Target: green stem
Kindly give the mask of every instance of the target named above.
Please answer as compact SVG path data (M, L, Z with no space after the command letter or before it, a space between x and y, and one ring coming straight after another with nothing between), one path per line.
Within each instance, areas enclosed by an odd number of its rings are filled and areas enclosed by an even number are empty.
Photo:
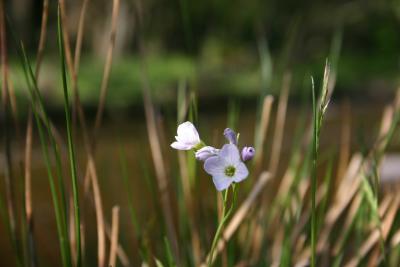
M311 267L315 267L316 261L316 221L316 197L317 177L316 170L318 137L318 127L316 99L314 86L312 86L312 97L313 119L313 130L312 153L312 157L311 190L311 246Z
M222 218L220 222L213 240L211 249L209 255L208 262L207 266L211 267L213 263L213 259L214 251L215 249L221 234L221 232L227 220L230 216L233 210L236 200L237 191L236 190L236 186L235 182L232 186L233 196L231 205L228 211L226 212L227 199L229 188L224 191L223 194L223 203Z

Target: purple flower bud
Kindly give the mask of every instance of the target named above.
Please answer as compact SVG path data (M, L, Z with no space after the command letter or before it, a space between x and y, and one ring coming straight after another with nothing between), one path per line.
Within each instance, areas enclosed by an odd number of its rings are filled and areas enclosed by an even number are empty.
M232 129L228 128L227 127L224 131L224 135L227 140L232 144L237 145L237 138L236 134Z
M250 160L254 157L255 153L255 149L252 147L244 147L242 150L241 154L243 162L244 161L246 161Z
M218 155L219 149L213 148L215 147L208 146L206 146L198 150L195 154L196 159L202 161L204 161L209 158L213 156L214 156Z

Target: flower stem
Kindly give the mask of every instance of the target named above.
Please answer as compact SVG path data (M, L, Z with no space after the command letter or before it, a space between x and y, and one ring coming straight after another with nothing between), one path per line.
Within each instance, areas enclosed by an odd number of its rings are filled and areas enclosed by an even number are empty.
M229 188L225 190L222 194L223 194L223 203L222 218L220 222L213 240L211 248L209 255L207 267L211 267L213 263L213 254L221 234L221 232L227 220L230 216L232 212L235 205L237 193L236 189L236 185L235 182L232 186L233 196L231 205L228 211L226 213L226 210L228 195Z

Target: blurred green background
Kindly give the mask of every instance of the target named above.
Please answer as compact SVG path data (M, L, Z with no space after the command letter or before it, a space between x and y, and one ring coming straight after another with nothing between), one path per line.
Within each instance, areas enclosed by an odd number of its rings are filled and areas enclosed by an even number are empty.
M178 84L185 84L190 88L196 90L199 97L211 102L225 97L256 98L261 92L275 94L279 93L283 72L291 72L293 76L291 95L296 97L310 91L310 75L320 79L325 61L329 57L337 69L336 97L347 96L357 100L377 101L391 96L398 83L400 62L400 1L391 0L383 1L368 0L358 1L299 1L295 0L275 1L248 0L244 1L208 0L199 1L181 0L149 0L145 1L121 1L116 44L106 106L127 108L141 105L140 82L141 68L138 50L139 37L146 44L147 72L156 102L169 104L175 101ZM79 79L79 90L85 107L97 106L98 96L109 37L112 2L103 0L89 1ZM49 20L42 75L39 82L50 106L61 107L62 94L58 64L56 33L57 2L50 1ZM15 0L7 2L7 9L15 28L30 52L33 61L36 54L40 29L42 0ZM68 29L72 46L75 42L80 9L83 1L72 0L67 2ZM15 58L11 57L12 74L20 101L27 101L21 67Z
M176 105L179 88L185 87L196 92L199 110L198 125L205 140L222 143L222 130L226 124L236 124L244 144L252 145L257 121L257 105L265 94L279 95L284 75L291 72L290 101L285 128L279 174L284 172L306 121L306 115L299 106L305 103L311 108L311 89L310 76L314 76L318 89L321 83L325 63L328 58L332 65L332 77L337 79L333 99L320 147L337 149L342 125L351 124L353 137L349 138L349 149L365 151L373 142L373 137L377 132L383 104L390 103L399 84L400 50L400 0L356 0L352 1L292 0L272 1L250 0L141 0L121 0L113 61L106 100L106 120L96 140L100 146L96 154L101 189L105 197L105 210L109 211L115 203L122 204L124 235L120 238L129 251L135 251L135 246L127 244L133 230L128 221L126 196L120 190L127 186L117 179L121 172L119 164L120 146L126 148L132 180L136 211L146 226L144 230L155 240L161 239L163 233L159 226L157 200L149 181L155 177L148 142L141 90L143 75L148 78L152 95L156 108L156 119L160 121L160 136L166 155L166 164L172 177L178 177L177 162L169 146L176 130ZM78 78L78 90L87 116L92 120L98 104L103 72L110 36L112 0L89 0L83 40L83 48ZM45 99L46 109L64 134L63 95L57 39L57 1L49 1L49 17L43 61L39 78L39 87ZM57 238L50 200L38 138L35 137L33 147L33 190L38 240L39 258L50 266L58 261L58 254L54 253ZM35 65L41 26L43 0L5 0L5 9L13 29L23 41L31 60ZM22 68L9 29L7 38L10 69L9 74L17 97L18 113L22 118L26 115L31 103ZM72 50L75 46L79 19L83 0L67 0L66 5L67 18L66 25ZM203 194L212 188L209 180L199 179L204 186L195 192L207 207L211 207L215 194ZM79 134L76 141L80 168L84 168L86 157L83 138ZM86 244L95 244L95 228L88 227ZM8 240L2 238L0 244L0 251L10 254L11 249ZM94 224L93 210L89 209L85 214L88 225ZM95 247L88 246L88 259L95 259ZM206 208L199 212L205 221L211 221ZM172 193L179 192L179 182L173 178ZM268 137L266 147L270 148L274 139ZM390 149L399 149L398 141ZM321 156L326 160L332 151ZM146 52L141 54L140 43ZM266 152L265 161L271 156ZM203 233L209 232L210 224ZM21 157L22 151L15 158Z

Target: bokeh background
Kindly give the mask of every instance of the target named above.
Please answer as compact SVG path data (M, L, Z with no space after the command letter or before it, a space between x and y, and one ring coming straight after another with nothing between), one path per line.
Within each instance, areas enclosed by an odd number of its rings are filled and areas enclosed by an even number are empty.
M121 1L114 60L110 80L110 90L107 101L107 106L127 108L141 105L140 84L140 72L138 40L142 39L146 49L148 73L156 101L172 104L176 99L176 88L181 82L196 90L198 95L210 101L223 97L257 98L262 90L276 95L279 91L283 72L290 71L293 76L291 95L297 97L310 90L309 78L312 74L317 80L321 76L325 60L335 54L334 63L337 67L337 83L334 95L352 98L358 101L376 101L380 98L391 96L398 80L400 37L399 33L400 17L400 5L398 1L290 1L262 1L258 0L230 1L149 0L145 1ZM105 55L109 37L112 2L101 0L89 1L83 44L82 60L79 77L79 87L83 103L87 106L96 106ZM42 0L16 0L7 2L8 13L17 31L33 56L37 51L42 9ZM52 90L59 83L56 72L57 54L56 29L57 7L55 2L50 1L49 26L44 59L44 72L40 80L43 90L47 91L48 103L58 105L62 96ZM76 37L82 1L71 0L66 3L68 18L67 26L72 45ZM14 76L18 88L23 87L23 80Z
M128 252L137 251L137 245L129 238L134 235L129 218L128 199L121 189L127 186L121 178L120 148L125 149L132 193L139 220L143 223L143 232L152 240L163 240L165 234L158 224L161 217L158 195L154 190L155 174L148 142L142 92L143 76L147 76L159 126L167 170L171 178L172 201L178 210L174 193L180 191L176 154L168 148L176 132L177 102L179 91L183 88L195 94L198 110L197 125L205 140L218 144L223 144L222 130L228 125L234 125L241 134L241 143L252 145L255 132L254 127L263 97L269 94L273 95L276 103L284 85L284 77L291 77L287 118L283 134L282 158L278 170L280 176L289 160L296 129L301 129L300 110L311 111L311 75L315 80L316 87L320 89L325 63L329 59L336 84L320 145L327 151L320 156L325 160L336 152L343 123L351 124L352 136L349 141L352 151L367 151L378 129L384 105L392 100L400 81L400 1L394 0L303 0L228 0L121 0L116 39L105 107L105 119L97 137L96 161L106 217L110 219L112 206L118 204L121 208L121 242ZM89 0L88 4L78 80L79 93L88 122L92 127L98 103L103 72L110 36L112 0ZM57 266L60 258L52 204L38 137L34 131L32 171L33 181L33 203L35 218L35 239L39 248L38 257L42 266ZM64 136L63 98L57 41L57 1L49 1L49 14L44 54L38 83L50 116ZM13 0L5 2L5 11L14 32L22 40L33 63L35 65L41 26L43 0ZM17 99L19 122L25 130L30 100L22 68L12 38L7 39L10 75ZM203 203L198 212L199 222L204 222L204 231L212 232L216 226L208 219L216 198L211 183L203 173L194 197ZM87 260L96 259L96 237L95 214L91 204L84 203L82 208L87 226L86 230ZM82 0L67 0L65 5L67 16L66 26L72 48L76 40ZM0 227L0 266L13 266L12 250L4 227ZM77 154L81 177L85 166L86 156L79 127L76 131ZM14 139L14 168L23 157L23 151ZM400 144L398 137L388 150L398 151ZM140 264L140 259L134 254L129 256L134 264ZM154 254L162 255L164 249L155 245ZM267 137L266 148L272 148L272 139ZM0 163L4 166L6 158L2 157ZM267 152L264 161L270 161ZM276 115L276 104L272 111Z

